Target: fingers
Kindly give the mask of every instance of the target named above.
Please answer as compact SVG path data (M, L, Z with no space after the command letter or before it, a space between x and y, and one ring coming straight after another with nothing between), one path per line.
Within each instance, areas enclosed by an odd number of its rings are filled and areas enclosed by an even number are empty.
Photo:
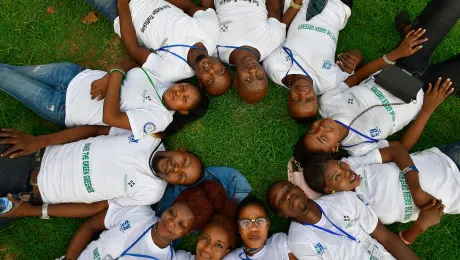
M450 78L447 78L447 79L443 81L441 87L440 85L439 91L444 94L448 91L450 86L451 86L452 82L451 83Z
M428 203L421 208L421 210L427 210L431 208L437 204L437 200L435 199L434 199Z
M414 34L415 30L412 30L408 32L405 37L406 39L410 37Z
M105 97L105 92L104 92L100 94L97 100L98 101L103 100Z
M14 153L9 157L11 158L15 158L26 155L26 154L30 154L26 151L22 150L19 151Z
M9 158L13 158L15 157L11 154L18 151L20 150L20 149L18 145L14 145L14 146L9 147L6 151L1 154L2 158L3 157L10 155Z
M418 45L423 43L427 41L429 39L427 38L422 38L424 39L415 40L412 44L412 46L415 46L420 47L416 45Z
M15 197L10 193L8 193L7 196L10 201L13 202L14 205L16 205L20 204L21 200L19 198Z
M17 138L18 136L18 134L14 132L10 132L2 131L4 132L0 132L0 137L3 138L9 137L13 138Z
M431 92L433 88L432 84L430 82L428 85L427 91L426 89L425 95L429 95Z
M5 132L9 132L13 133L20 134L21 132L17 130L8 128L2 128L2 131Z
M439 88L442 78L440 76L435 83L434 88L434 92L437 92Z
M413 47L410 51L410 55L412 55L418 51L423 48L423 45L419 45L415 47Z
M417 39L420 38L424 33L425 35L426 29L418 28L420 29L418 29L412 34L412 38L415 39Z

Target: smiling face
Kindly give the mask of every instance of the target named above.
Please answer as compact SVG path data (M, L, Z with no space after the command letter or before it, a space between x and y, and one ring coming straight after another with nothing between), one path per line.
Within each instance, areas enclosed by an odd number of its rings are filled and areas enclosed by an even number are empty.
M164 212L156 225L157 231L161 238L168 241L173 241L182 237L186 235L191 232L193 226L195 221L195 217L186 204L182 203L174 203L171 207Z
M316 115L318 110L318 99L311 83L308 79L300 78L293 83L290 90L288 102L289 108L290 113L292 117L301 119L304 118L308 118Z
M216 96L222 95L227 92L230 87L231 83L231 76L224 65L216 58L202 55L198 55L195 67L195 73L200 85L204 87L207 93Z
M201 161L198 157L193 154L187 152L181 151L160 151L155 153L152 162L152 166L155 173L158 177L164 180L168 183L174 185L191 185L197 182L201 178L203 165Z
M280 216L284 217L295 218L305 213L308 209L307 203L308 199L305 193L298 187L287 181L279 181L272 186L269 190L267 195L268 203L277 211Z
M324 170L325 188L325 193L330 193L334 191L350 191L354 189L360 185L361 181L360 177L353 171L347 163L341 161L333 160L329 160Z
M194 85L187 83L179 83L181 84L176 84L169 87L164 93L162 99L164 103L169 110L183 112L192 110L198 103L201 97L198 88Z
M256 103L263 99L266 95L268 91L268 81L264 70L262 66L254 57L246 57L244 60L243 66L236 66L236 73L235 86L237 90L239 97L243 100L250 104Z
M309 131L306 135L304 139L304 144L308 151L316 153L323 152L327 153L331 153L335 152L338 148L340 141L340 133L338 125L335 121L330 118L326 118L317 121L313 123Z
M221 260L230 250L231 245L229 236L223 228L218 226L208 224L208 225L203 228L198 238L196 249L196 260Z
M267 224L263 227L258 227L257 222L251 222L250 228L244 229L240 226L242 225L238 225L238 229L242 240L246 248L259 248L263 246L268 238L268 234L270 223L263 207L259 205L253 204L249 204L240 210L239 215L238 221L245 220L256 220L260 218L266 218Z

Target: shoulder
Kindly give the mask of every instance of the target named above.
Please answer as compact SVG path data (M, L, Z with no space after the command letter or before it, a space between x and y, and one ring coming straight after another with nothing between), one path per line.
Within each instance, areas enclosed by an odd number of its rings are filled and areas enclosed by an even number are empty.
M195 258L196 257L192 254L188 252L181 250L179 250L175 252L175 256L174 259L177 260L194 260Z

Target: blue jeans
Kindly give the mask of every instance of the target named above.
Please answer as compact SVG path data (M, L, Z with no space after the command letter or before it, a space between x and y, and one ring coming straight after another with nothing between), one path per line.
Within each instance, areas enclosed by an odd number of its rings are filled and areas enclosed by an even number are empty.
M117 0L85 0L87 3L100 12L105 16L112 22L118 17Z
M439 150L453 160L459 170L460 168L460 142L456 142L440 147L439 146Z
M0 64L0 90L1 90L17 99L29 108L46 120L58 125L65 125L65 111L66 93L68 85L73 78L84 69L79 65L71 63L53 63L53 64L30 66L14 66L6 64Z

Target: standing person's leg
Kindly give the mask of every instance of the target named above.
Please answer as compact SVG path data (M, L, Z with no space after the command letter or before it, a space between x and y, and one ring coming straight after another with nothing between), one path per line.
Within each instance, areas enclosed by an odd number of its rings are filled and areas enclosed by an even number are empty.
M440 151L452 159L459 169L460 169L460 142L456 142L454 143L453 143L440 147L439 148Z
M5 68L0 68L0 89L10 95L17 99L26 106L45 119L59 125L65 125L65 113L66 89L56 88L53 87L36 80L30 78L15 71Z
M57 89L66 90L68 85L73 78L78 74L86 68L74 63L63 62L61 63L55 63L43 65L25 66L16 66L5 64L0 64L0 68L7 68L35 80Z
M440 77L444 79L450 78L452 82L451 87L455 89L452 94L460 94L459 89L460 91L460 53L442 62L430 65L429 67L423 76L424 85L424 89L427 89L428 83L432 83L436 82L437 78Z
M112 22L118 17L117 0L85 0L87 3L100 12L105 16Z
M423 43L423 48L415 53L415 54L397 61L397 66L398 66L416 75L423 75L429 66L430 64L430 59L432 54L439 44L455 24L460 17L460 1L456 0L432 0L427 5L418 18L412 29L422 28L427 30L424 37L429 38L427 42Z

